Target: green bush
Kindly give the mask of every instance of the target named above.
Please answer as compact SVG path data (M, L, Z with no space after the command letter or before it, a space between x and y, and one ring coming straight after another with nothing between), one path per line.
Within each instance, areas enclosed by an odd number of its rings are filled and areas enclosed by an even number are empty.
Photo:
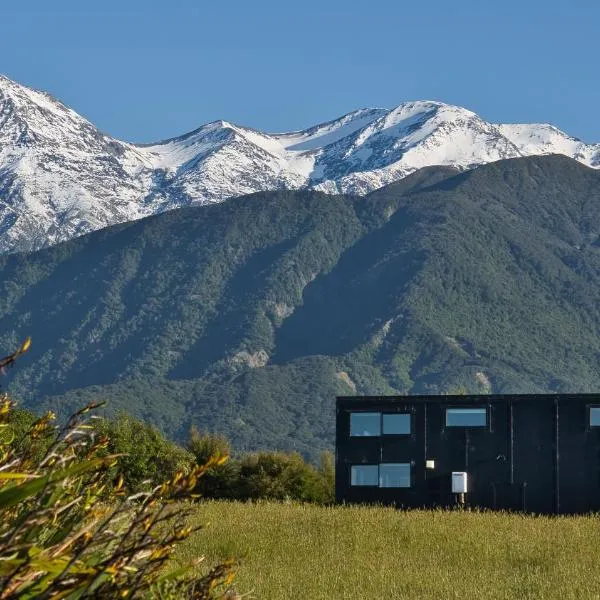
M196 492L203 498L247 500L262 499L290 499L308 502L327 503L334 501L334 466L333 455L329 452L323 452L318 469L306 462L299 453L262 452L245 455L210 468L196 486ZM198 464L203 464L207 457L229 455L232 447L226 437L199 431L192 428L187 446L188 450L193 454Z
M239 462L231 459L223 463L211 467L198 482L195 492L205 498L231 499L236 497L236 491L240 475ZM188 451L194 456L197 464L205 464L207 457L222 456L229 456L231 452L231 444L224 436L201 432L192 426L187 447Z
M335 501L335 455L330 451L325 451L320 455L319 472L321 476L324 489L324 497L326 503L331 503Z
M179 471L189 473L196 464L201 465L207 462L211 457L204 457L202 461L196 462L192 454L173 442L166 439L158 429L152 425L143 422L124 413L120 413L116 418L109 420L102 419L95 422L95 428L102 435L107 436L107 449L109 453L123 455L119 462L126 486L129 490L136 491L153 487L172 477Z
M206 462L207 459L214 456L229 456L231 453L231 445L229 441L225 436L206 432L199 432L197 428L193 426L190 431L190 437L188 443L188 449L194 456L195 460L199 463Z
M260 498L282 500L291 499L308 502L326 503L331 499L324 479L320 472L313 466L305 462L301 455L297 453L288 453L263 452L246 455L240 461L239 480L235 495L240 499L256 499Z

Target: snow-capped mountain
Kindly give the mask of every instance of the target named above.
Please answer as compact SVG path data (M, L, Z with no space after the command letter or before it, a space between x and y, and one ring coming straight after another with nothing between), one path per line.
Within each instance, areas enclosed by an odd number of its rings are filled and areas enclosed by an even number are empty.
M404 103L393 109L362 109L306 130L291 133L269 134L219 120L185 135L152 145L136 145L117 140L98 131L91 123L47 94L24 87L0 75L0 253L35 249L113 224L129 221L184 205L220 202L227 198L263 190L311 188L332 192L363 194L397 180L427 165L449 165L468 168L500 159L539 154L563 153L589 166L600 168L600 144L586 144L549 125L497 125L489 123L467 109L431 101Z

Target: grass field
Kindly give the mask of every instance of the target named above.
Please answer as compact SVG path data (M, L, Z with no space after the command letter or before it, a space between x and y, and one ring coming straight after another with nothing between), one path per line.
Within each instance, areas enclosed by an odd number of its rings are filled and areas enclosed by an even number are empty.
M264 600L377 599L535 599L588 600L600 598L600 516L549 518L494 513L425 511L402 512L387 508L339 507L327 508L311 505L264 503L251 504L220 502L209 502L199 505L194 524L209 522L209 526L186 541L177 556L181 562L203 553L211 562L237 555L243 559L236 580L238 593L252 592L250 597Z

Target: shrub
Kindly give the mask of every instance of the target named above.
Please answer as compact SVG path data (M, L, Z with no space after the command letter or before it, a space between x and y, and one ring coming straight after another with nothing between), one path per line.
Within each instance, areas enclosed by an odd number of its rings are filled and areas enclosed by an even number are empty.
M124 413L121 413L111 420L97 420L94 426L100 434L107 437L107 449L110 453L122 455L119 462L127 489L134 491L151 488L172 477L179 471L189 473L196 464L202 465L210 460L211 456L206 456L203 460L196 463L193 455L175 443L165 438L155 426L145 423Z
M5 394L0 399L0 492L0 598L138 598L152 596L159 598L214 598L231 582L233 562L229 561L216 566L203 576L194 579L185 567L166 574L165 565L177 544L193 531L186 523L191 512L184 503L171 506L170 502L187 496L202 475L224 459L210 459L205 465L193 467L186 473L180 471L163 484L129 497L125 495L120 465L123 457L107 452L108 440L91 425L87 414L98 405L90 405L73 416L62 430L56 430L51 413L31 422L22 441L13 435L23 424L23 417ZM0 360L0 367L10 364L8 358Z
M240 469L237 496L242 499L256 499L260 498L281 500L288 499L293 499L301 501L323 503L329 501L323 478L315 467L305 462L300 454L292 453L261 452L244 456L240 461Z
M289 499L319 503L331 503L334 499L334 460L331 452L322 453L318 469L305 461L299 453L267 452L241 455L241 457L213 467L198 481L196 492L202 497L209 498L247 500L254 499ZM193 454L198 464L202 464L209 457L231 454L231 445L225 436L201 432L192 428L187 446L188 450Z
M207 470L203 477L198 481L195 492L202 497L213 498L231 499L236 497L236 491L240 474L238 461L229 460L221 464L216 465ZM192 427L187 447L188 451L194 456L197 464L204 464L208 457L227 456L231 455L231 446L228 440L223 436L204 432L200 433L196 428Z
M322 480L324 501L327 503L333 503L335 500L335 459L334 454L330 451L323 451L320 457L319 470Z

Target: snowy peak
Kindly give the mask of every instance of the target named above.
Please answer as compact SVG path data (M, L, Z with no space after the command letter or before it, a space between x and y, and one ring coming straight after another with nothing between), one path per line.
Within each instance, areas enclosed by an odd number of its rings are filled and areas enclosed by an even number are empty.
M520 155L518 149L498 132L493 125L486 123L474 113L463 108L432 101L421 101L404 103L380 116L369 124L325 150L319 159L320 172L318 178L313 176L313 184L324 191L362 194L402 178L420 168L433 165L449 165L465 168L491 161Z
M138 146L138 150L142 152L148 165L156 169L163 169L167 171L176 171L189 162L221 147L233 139L233 130L229 124L223 121L217 121L203 126L188 134L177 138L173 138L157 144Z
M4 143L23 141L22 135L27 134L30 142L42 143L47 142L53 143L70 141L73 135L86 136L93 135L96 130L88 121L53 98L47 93L34 90L19 85L4 77L0 77L0 140Z
M44 92L35 91L0 75L0 253L35 249L113 224L128 221L186 205L220 202L230 197L266 190L312 188L335 193L363 194L400 179L421 168L433 165L447 165L465 169L501 159L541 154L563 153L589 166L600 167L600 144L586 144L549 125L498 125L487 122L469 110L435 101L405 102L392 109L364 108L300 131L270 134L222 120L209 123L183 136L148 145L134 145L103 134L81 116Z
M136 207L145 191L145 183L137 179L144 169L143 157L135 147L104 135L85 119L48 95L19 85L3 77L0 81L0 232L0 251L31 250L117 222L143 216L143 211ZM150 171L142 179L150 180Z
M496 126L506 138L510 140L527 155L559 153L569 156L591 167L600 167L600 144L587 144L580 140L570 136L550 124L505 124Z
M317 150L340 140L367 126L375 120L389 112L385 109L361 109L347 114L338 119L317 125L308 129L291 133L273 134L272 137L278 139L287 150L299 152Z

